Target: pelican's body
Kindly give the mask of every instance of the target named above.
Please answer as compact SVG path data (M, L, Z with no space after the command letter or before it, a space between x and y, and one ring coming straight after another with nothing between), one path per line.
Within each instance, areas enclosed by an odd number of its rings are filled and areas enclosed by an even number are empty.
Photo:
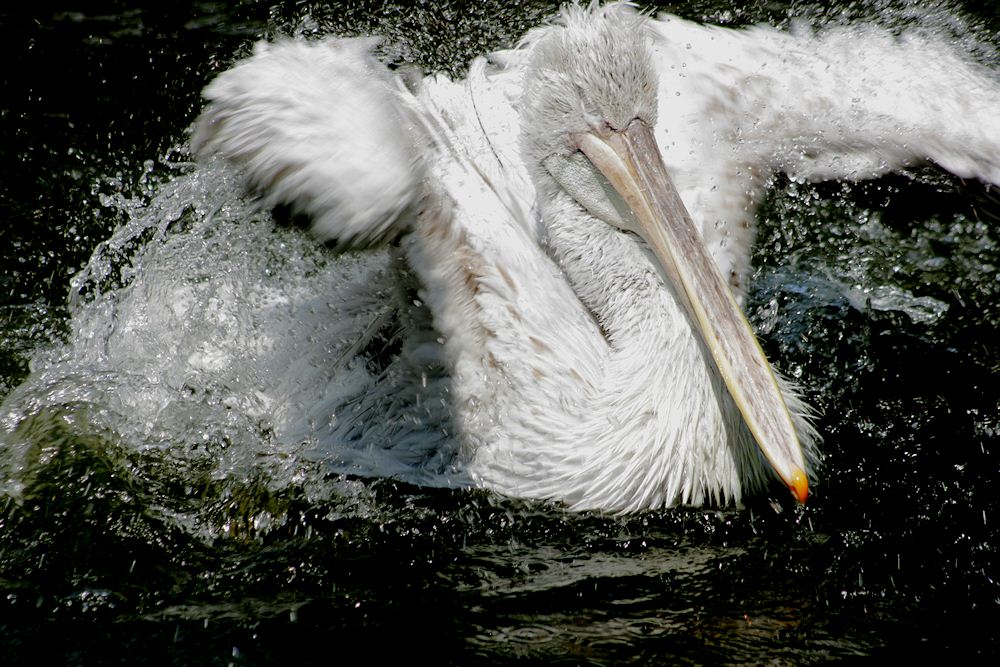
M290 203L313 216L316 234L345 246L368 247L402 234L392 286L375 318L359 318L351 351L362 356L386 330L403 339L398 353L378 363L352 391L321 404L337 416L327 424L344 437L329 459L361 474L395 474L421 483L475 483L513 496L554 499L574 508L628 511L682 504L736 502L777 475L804 499L804 480L795 477L815 462L815 435L795 394L770 382L780 407L762 408L802 441L770 451L752 423L757 391L742 399L710 332L699 331L699 298L674 281L680 271L659 256L656 241L630 234L633 213L621 214L619 199L596 192L580 152L593 162L591 143L563 152L568 137L619 125L589 110L613 109L653 127L664 161L723 282L742 303L757 197L778 168L809 177L867 177L928 156L958 173L1000 182L1000 154L990 146L977 153L956 148L965 138L925 136L927 109L947 115L947 105L929 104L915 93L913 114L881 106L872 81L848 67L831 71L822 54L838 46L838 35L808 40L761 29L742 33L634 16L627 7L565 11L561 23L529 33L522 48L474 62L465 82L431 76L409 91L370 55L368 43L356 40L268 45L212 84L194 142L201 153L219 153L241 166L268 203ZM886 133L873 141L851 135L852 114L885 113ZM996 88L984 74L978 90L956 92L957 104L982 105L980 122L997 122L980 96L987 91L998 102ZM767 73L782 65L802 70L794 96ZM575 78L576 90L558 96L546 76ZM902 63L913 57L904 44L880 44ZM566 55L578 48L581 64Z

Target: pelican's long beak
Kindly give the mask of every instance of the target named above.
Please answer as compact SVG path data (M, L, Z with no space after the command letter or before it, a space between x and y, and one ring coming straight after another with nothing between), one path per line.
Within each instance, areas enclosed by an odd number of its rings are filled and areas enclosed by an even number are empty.
M734 400L764 455L798 500L803 503L809 494L803 454L789 413L772 370L749 324L708 252L665 167L650 126L636 118L624 131L612 131L604 138L590 132L575 135L579 149L604 176L629 208L638 227L632 230L648 243L686 304Z

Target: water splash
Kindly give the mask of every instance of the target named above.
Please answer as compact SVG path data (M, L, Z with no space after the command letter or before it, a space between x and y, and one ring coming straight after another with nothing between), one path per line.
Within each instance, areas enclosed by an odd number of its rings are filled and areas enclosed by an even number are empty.
M105 197L104 204L125 214L128 221L96 249L90 261L71 283L69 334L65 342L38 350L31 362L32 378L12 393L4 404L6 492L18 498L47 455L41 434L61 423L77 423L105 443L109 465L161 492L178 485L182 494L149 495L161 513L206 536L239 532L233 524L242 522L251 533L265 531L281 512L273 497L301 492L318 501L332 492L321 467L303 453L317 445L314 401L328 392L336 362L355 341L342 338L344 322L333 315L350 295L338 289L346 284L376 285L385 271L387 253L339 257L335 263L310 238L293 229L275 227L269 216L240 198L232 175L219 165L184 170L163 186L149 203L120 195ZM204 495L201 505L184 500L192 493ZM356 318L378 314L355 308Z

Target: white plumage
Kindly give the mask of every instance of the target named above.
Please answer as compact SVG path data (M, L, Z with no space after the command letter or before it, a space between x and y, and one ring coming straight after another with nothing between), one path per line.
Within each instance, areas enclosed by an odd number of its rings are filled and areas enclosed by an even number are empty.
M406 118L392 98L396 80L369 53L376 39L349 39L317 44L289 41L274 45L258 42L253 56L213 82L210 96L224 102L212 108L213 146L224 156L241 165L268 205L288 202L313 218L315 233L323 240L335 238L348 245L367 245L397 234L405 227L405 213L419 195L424 163L417 157L413 133L404 125ZM202 135L195 136L196 145L205 140Z
M342 441L327 455L333 466L366 475L390 474L430 484L479 484L510 495L554 499L577 509L628 511L682 504L735 502L773 477L676 289L644 241L607 224L609 200L585 202L554 179L547 160L567 136L613 118L659 117L655 134L666 165L724 279L742 301L752 241L755 203L776 169L804 178L866 178L927 157L962 175L1000 182L1000 154L996 143L969 147L970 137L993 137L1000 94L991 74L957 56L924 56L919 44L868 30L844 28L818 35L781 33L767 28L736 31L700 26L672 17L650 20L616 4L605 8L566 8L557 22L529 33L521 48L474 61L464 82L429 76L410 90L370 54L372 42L363 40L285 41L258 47L253 56L222 75L205 91L209 104L196 128L193 144L201 154L220 154L240 166L266 204L288 203L312 216L317 234L346 246L375 245L402 233L393 268L395 286L371 285L383 309L354 327L352 352L359 355L388 330L402 339L398 349L359 381L330 409ZM783 392L811 466L816 456L806 409L788 389ZM931 80L939 67L963 67L968 87L943 99ZM575 68L587 86L560 97L549 85ZM860 46L879 51L880 73L861 66ZM958 112L978 130L940 120ZM885 88L912 90L902 103Z

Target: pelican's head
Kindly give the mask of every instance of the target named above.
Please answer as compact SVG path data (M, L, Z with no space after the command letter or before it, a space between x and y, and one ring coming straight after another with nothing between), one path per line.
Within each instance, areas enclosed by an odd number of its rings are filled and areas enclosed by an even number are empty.
M629 206L608 182L583 146L614 143L629 127L650 129L656 125L657 101L657 78L648 43L652 35L645 17L628 4L612 4L601 7L570 5L563 8L555 24L530 34L527 40L533 51L526 75L522 97L522 150L537 185L548 202L567 195L594 216L616 227L642 235Z
M522 135L523 148L533 164L541 163L556 155L571 156L579 151L571 139L574 134L593 133L604 136L615 130L623 130L636 118L651 127L655 125L657 104L657 78L647 43L650 34L645 17L626 4L587 9L573 4L564 8L556 24L529 36L529 41L536 39L522 97L522 125L532 129Z
M532 52L522 94L522 151L542 201L571 198L586 213L622 230L636 234L648 244L702 338L745 421L771 466L801 502L809 493L804 456L787 407L772 370L744 316L735 301L668 175L653 135L657 105L657 84L644 17L627 5L611 5L603 8L565 7L558 23L528 37Z

